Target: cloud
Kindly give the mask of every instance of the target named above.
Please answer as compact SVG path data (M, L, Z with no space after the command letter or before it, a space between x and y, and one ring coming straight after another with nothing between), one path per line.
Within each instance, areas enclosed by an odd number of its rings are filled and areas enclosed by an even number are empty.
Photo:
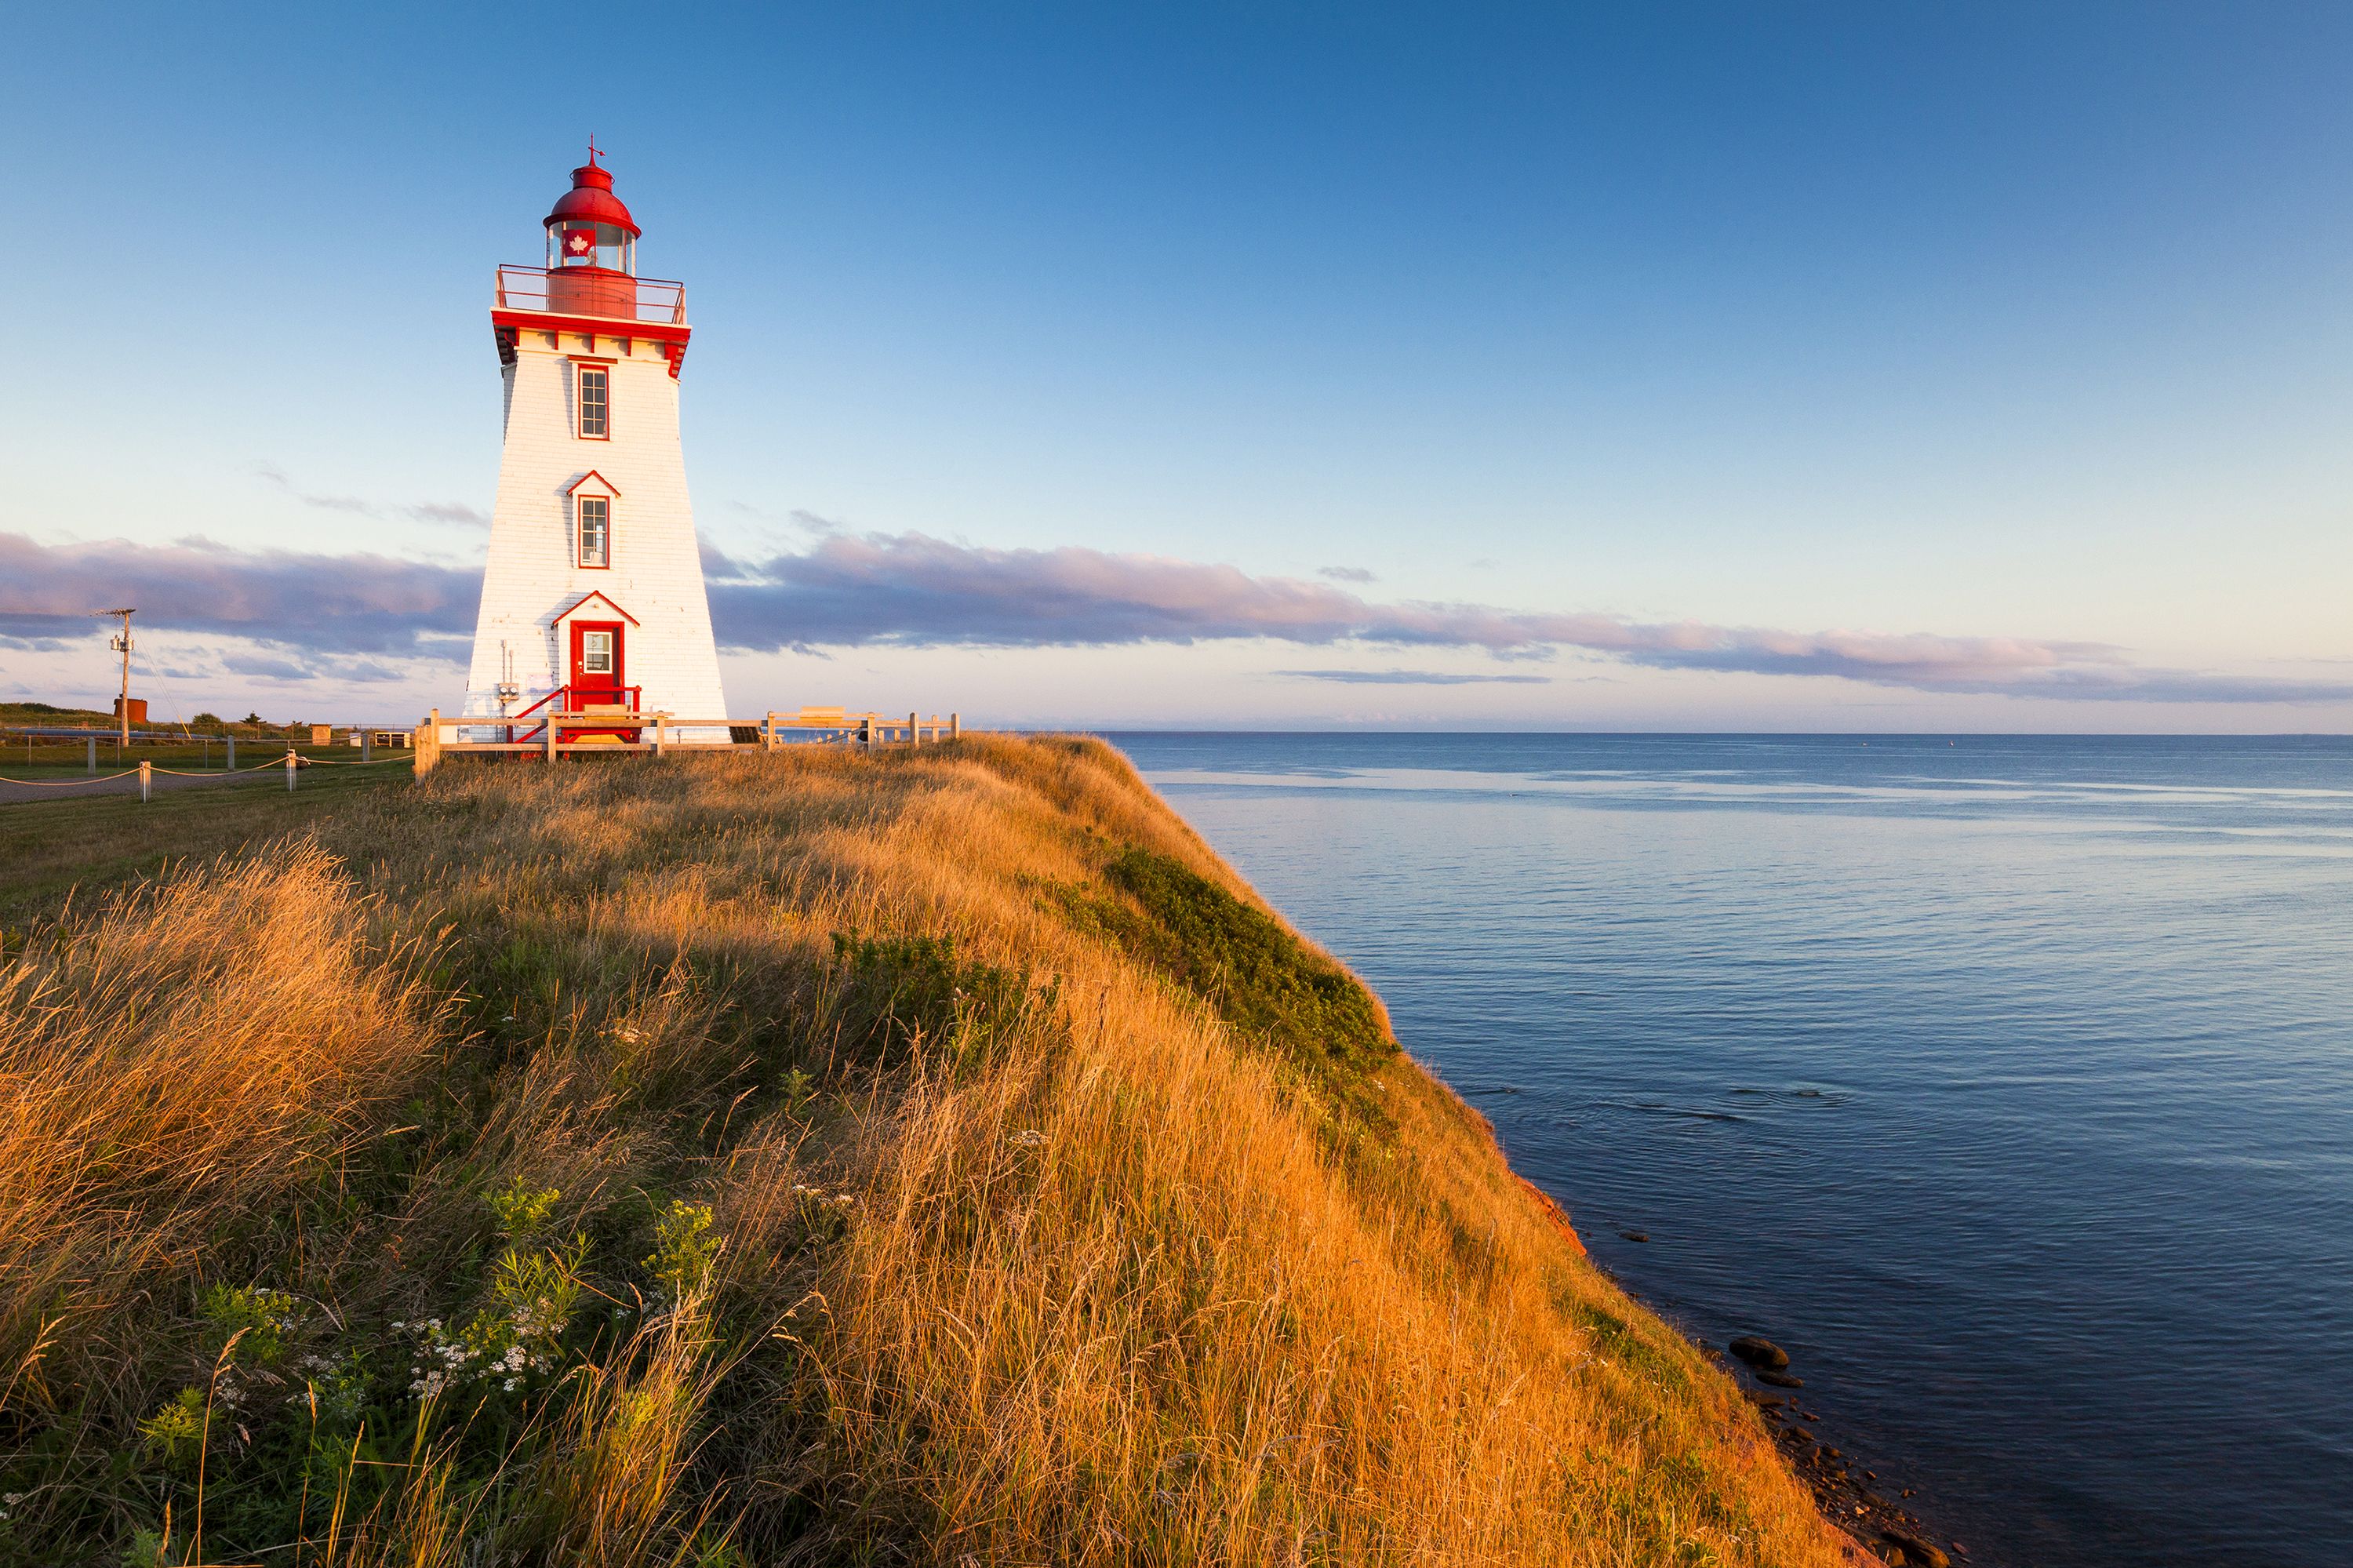
M277 681L303 681L315 678L316 671L297 660L280 657L229 655L223 660L225 669L234 673Z
M0 533L0 635L17 645L68 637L90 610L126 603L139 608L138 626L224 634L303 652L446 656L433 642L471 633L479 595L480 570L371 555L331 556L283 551L243 551L198 537L159 546L119 540L44 546L23 535Z
M477 508L462 503L443 502L419 503L404 509L406 514L419 521L444 523L486 530L491 526L491 518Z
M1366 568L1340 566L1326 566L1317 569L1317 576L1336 581L1362 584L1371 583L1377 580L1376 574Z
M491 518L475 506L457 502L431 502L409 504L379 503L355 497L311 493L300 489L284 472L267 461L254 464L253 472L309 507L372 517L383 520L398 518L484 529L490 527Z
M1229 566L1082 548L991 550L923 535L832 534L811 537L805 549L754 561L702 547L715 626L723 646L752 651L871 646L1075 647L1261 639L1300 645L1476 650L1500 659L1540 658L1568 649L1637 666L1702 673L1837 678L1907 690L2059 699L2172 703L2333 703L2353 701L2353 681L2300 680L2137 666L2116 647L2093 642L1841 630L1811 632L1424 601L1373 602L1330 583L1251 576ZM120 540L44 546L23 535L0 533L0 644L54 647L95 632L87 612L126 601L140 607L142 627L224 635L259 645L275 663L237 672L281 679L391 680L392 670L349 655L444 660L461 656L474 622L480 569L376 556L241 550L198 537L156 546ZM1540 683L1545 675L1332 669L1283 671L1295 678L1375 684Z
M1799 632L1692 621L1646 622L1605 614L1528 612L1475 604L1419 601L1376 603L1335 586L1291 578L1252 577L1233 567L1082 547L990 550L922 535L835 534L814 539L804 552L749 562L719 556L710 593L716 628L727 646L753 651L829 645L1087 646L1242 639L1480 650L1500 657L1527 657L1571 648L1647 667L1709 673L1831 677L1923 691L2158 702L2326 702L2353 700L2353 683L2298 681L2137 668L2115 646L2080 641L1846 630Z
M1451 685L1482 683L1510 683L1551 684L1552 676L1527 674L1448 673L1398 669L1380 671L1328 669L1321 670L1281 670L1272 673L1284 677L1343 683L1413 685Z

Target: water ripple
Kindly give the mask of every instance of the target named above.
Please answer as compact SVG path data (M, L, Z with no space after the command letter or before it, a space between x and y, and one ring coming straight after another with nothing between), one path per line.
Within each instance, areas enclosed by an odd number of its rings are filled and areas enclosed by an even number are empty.
M1482 1107L1518 1168L1567 1202L1600 1261L1702 1337L1763 1330L1793 1351L1816 1402L1883 1478L1914 1488L1980 1564L2339 1564L2353 1526L2353 742L2330 737L2199 738L1151 736L1117 737L1158 788L1278 904L1380 988L1407 1044Z

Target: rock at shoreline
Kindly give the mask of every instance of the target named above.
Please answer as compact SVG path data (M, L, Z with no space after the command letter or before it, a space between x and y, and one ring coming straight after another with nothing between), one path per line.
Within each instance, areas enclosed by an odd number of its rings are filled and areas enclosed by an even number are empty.
M1950 1558L1941 1548L1908 1532L1893 1530L1883 1530L1883 1539L1901 1551L1906 1563L1928 1568L1950 1568Z
M1789 1366L1789 1359L1786 1351L1770 1340L1758 1336L1742 1336L1730 1340L1727 1347L1735 1356L1752 1366L1778 1371Z
M1631 1242L1647 1243L1651 1239L1647 1233L1636 1230L1621 1230L1619 1234L1622 1238Z
M1758 1382L1776 1387L1793 1389L1804 1387L1802 1379L1788 1372L1767 1369L1754 1370L1754 1374Z

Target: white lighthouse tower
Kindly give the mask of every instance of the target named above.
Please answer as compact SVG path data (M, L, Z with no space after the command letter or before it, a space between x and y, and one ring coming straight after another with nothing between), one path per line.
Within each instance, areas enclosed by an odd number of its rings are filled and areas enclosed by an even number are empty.
M547 218L544 266L501 266L491 319L505 386L503 450L464 715L470 739L533 738L550 711L719 720L726 715L681 445L678 377L690 338L681 284L638 278L635 249L640 233L591 143L590 156ZM638 739L635 726L563 725L564 742ZM727 739L726 731L689 732L682 737Z

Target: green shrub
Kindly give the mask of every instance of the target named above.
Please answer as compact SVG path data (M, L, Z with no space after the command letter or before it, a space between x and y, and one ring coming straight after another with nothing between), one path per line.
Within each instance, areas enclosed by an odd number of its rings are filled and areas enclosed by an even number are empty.
M676 1201L657 1219L655 1248L643 1263L660 1286L668 1302L680 1302L706 1285L723 1245L724 1237L711 1234L714 1216L709 1205Z
M267 1287L216 1285L206 1292L200 1305L201 1314L215 1333L215 1352L232 1355L237 1362L248 1365L270 1366L279 1361L303 1323L304 1314L301 1303L288 1292Z
M186 1387L141 1424L139 1429L150 1454L166 1467L177 1471L192 1470L204 1445L206 1432L206 1414L203 1390Z
M513 1241L538 1234L561 1194L556 1189L534 1189L520 1175L506 1188L488 1194L485 1200L497 1220L501 1234Z
M953 937L871 938L835 933L836 1025L846 1044L880 1061L894 1060L918 1045L944 1053L959 1065L975 1065L992 1058L1026 1020L1051 1009L1053 987L1034 988L1027 976L1012 969L958 958Z
M1346 969L1304 943L1282 922L1166 855L1132 847L1104 866L1105 880L1124 897L1072 894L1065 902L1080 926L1113 937L1131 954L1200 997L1244 1040L1273 1054L1364 1128L1385 1133L1391 1121L1368 1087L1369 1075L1396 1056L1398 1048L1371 997Z

